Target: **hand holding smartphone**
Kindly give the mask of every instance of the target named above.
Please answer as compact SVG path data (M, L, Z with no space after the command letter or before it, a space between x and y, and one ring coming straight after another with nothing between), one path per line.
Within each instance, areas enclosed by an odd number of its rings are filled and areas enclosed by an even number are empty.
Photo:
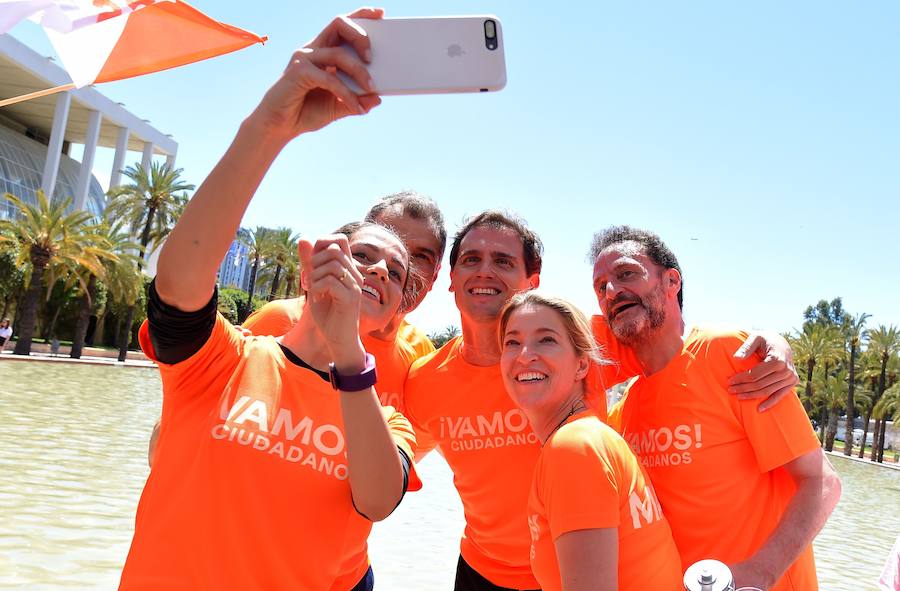
M371 43L371 62L366 66L378 95L391 95L482 92L502 90L506 83L505 55L500 22L494 15L458 16L372 19L354 18L353 22L366 31ZM342 73L337 73L350 89L359 94L364 92L356 83Z

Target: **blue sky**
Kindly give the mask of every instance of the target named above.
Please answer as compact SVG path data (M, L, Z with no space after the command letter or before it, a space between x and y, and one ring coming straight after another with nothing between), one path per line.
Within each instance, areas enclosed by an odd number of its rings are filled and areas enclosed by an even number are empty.
M245 225L289 225L306 236L324 233L362 214L376 197L402 189L417 189L440 203L452 233L464 216L489 207L506 207L523 215L544 239L546 253L542 287L595 311L586 254L592 233L608 225L626 223L657 231L677 254L685 273L686 321L785 331L800 326L805 306L841 295L849 312L873 314L870 324L900 324L900 205L900 82L898 76L900 4L889 0L855 3L819 0L787 3L659 2L602 3L444 2L384 2L389 16L494 13L503 23L509 84L497 94L390 97L368 117L345 121L292 143L273 166L245 217ZM270 37L267 44L175 70L97 87L177 140L185 178L199 184L223 152L240 122L276 78L295 47L314 36L334 13L355 9L353 4L275 1L266 3L196 0L192 4L216 18ZM411 318L430 331L458 321L445 271L435 290ZM39 28L26 22L12 33L48 56L53 52ZM98 178L108 179L112 150L99 151L95 165Z

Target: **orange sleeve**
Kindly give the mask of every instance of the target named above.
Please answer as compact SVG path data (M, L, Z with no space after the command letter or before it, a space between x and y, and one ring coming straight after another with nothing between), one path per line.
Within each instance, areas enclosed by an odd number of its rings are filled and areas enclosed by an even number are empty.
M610 408L607 414L606 424L613 429L617 433L621 434L622 430L622 415L624 404L625 396L624 396Z
M554 541L562 534L582 529L619 527L620 519L618 480L614 469L600 447L582 431L577 430L557 434L550 442L549 447L545 447L539 468L538 482L542 500L547 512L551 536Z
M287 333L298 319L300 303L299 298L284 300L276 300L268 303L251 314L241 326L258 336L273 336L278 337Z
M416 491L422 489L422 483L416 471L414 459L417 447L416 436L414 431L409 421L401 414L391 407L382 407L382 412L387 422L390 433L396 444L400 448L406 453L411 462L408 485L407 491Z
M642 373L642 369L633 350L622 344L616 339L603 316L596 315L591 318L592 327L595 340L600 345L603 357L612 363L600 366L601 376L605 390L615 385Z
M218 312L212 332L200 350L187 359L175 364L167 364L157 361L150 338L148 321L144 321L139 330L139 342L144 353L158 365L163 383L164 393L190 396L205 392L216 381L221 380L222 376L231 376L238 364L242 355L244 336Z
M727 394L737 407L739 416L752 447L761 471L766 472L773 470L819 447L819 443L805 410L796 394L789 395L770 410L763 412L757 411L761 400L737 400L732 394ZM754 367L761 360L754 358L744 361L736 359L733 355L746 339L748 333L738 332L731 335L716 337L710 345L709 357L713 367L720 368L718 379L726 385L728 378L737 373Z
M416 358L421 358L435 351L436 350L433 344L426 334L415 326L403 320L398 331L399 336L407 343L408 343L415 353Z

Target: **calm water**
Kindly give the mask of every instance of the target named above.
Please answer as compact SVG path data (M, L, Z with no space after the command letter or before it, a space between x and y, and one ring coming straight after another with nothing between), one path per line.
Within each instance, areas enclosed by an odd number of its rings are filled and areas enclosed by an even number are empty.
M137 500L147 475L146 450L148 435L160 409L160 383L156 370L0 361L0 552L0 589L114 589L129 546ZM379 589L451 589L462 524L461 510L451 482L451 476L441 458L434 454L419 468L427 488L409 496L395 514L374 529L371 553ZM900 472L861 465L840 458L833 460L843 479L843 497L836 511L815 544L822 591L875 590L874 583L892 543L900 531Z

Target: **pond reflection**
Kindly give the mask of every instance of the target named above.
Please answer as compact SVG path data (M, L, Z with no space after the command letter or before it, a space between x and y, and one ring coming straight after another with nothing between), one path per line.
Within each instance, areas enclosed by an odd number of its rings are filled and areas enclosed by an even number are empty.
M160 384L157 370L116 367L104 367L0 360L0 565L0 589L114 589L131 540L136 504L148 473L146 451L150 430L160 411ZM836 457L833 461L843 480L843 497L833 517L814 544L822 591L871 590L900 526L900 471L871 467ZM431 457L420 469L427 489L408 497L395 515L375 529L371 546L379 589L451 589L462 518L446 465L437 457ZM412 564L429 565L428 569L410 569ZM409 544L410 532L415 532L416 544Z

